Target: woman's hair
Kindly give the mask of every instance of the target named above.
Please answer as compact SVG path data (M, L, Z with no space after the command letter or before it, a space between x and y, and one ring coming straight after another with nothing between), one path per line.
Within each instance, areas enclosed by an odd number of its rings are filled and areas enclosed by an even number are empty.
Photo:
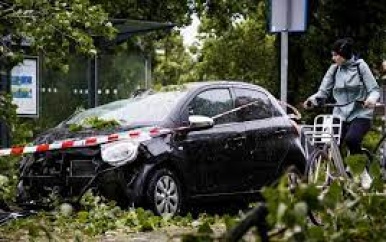
M354 53L353 52L353 46L354 42L352 38L344 38L340 39L337 39L339 40L335 41L332 47L332 51L336 52L337 54L341 56L345 59L351 59Z

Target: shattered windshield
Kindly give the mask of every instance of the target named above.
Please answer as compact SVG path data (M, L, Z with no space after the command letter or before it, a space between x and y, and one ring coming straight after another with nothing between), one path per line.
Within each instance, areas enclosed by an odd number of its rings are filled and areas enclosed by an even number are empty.
M80 125L87 119L96 117L100 119L109 120L115 120L122 124L142 122L155 122L163 120L168 115L172 109L186 93L186 91L176 91L172 92L161 92L144 96L136 97L124 100L117 101L94 108L89 109L79 113L70 118L65 124L76 124Z

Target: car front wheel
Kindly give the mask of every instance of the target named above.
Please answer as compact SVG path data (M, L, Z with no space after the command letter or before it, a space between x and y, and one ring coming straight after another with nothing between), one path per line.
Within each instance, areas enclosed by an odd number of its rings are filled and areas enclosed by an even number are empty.
M146 196L147 196L147 202L150 207L156 215L167 216L174 216L180 212L182 202L181 189L180 183L176 176L170 170L166 169L162 169L154 172L152 175L148 184Z

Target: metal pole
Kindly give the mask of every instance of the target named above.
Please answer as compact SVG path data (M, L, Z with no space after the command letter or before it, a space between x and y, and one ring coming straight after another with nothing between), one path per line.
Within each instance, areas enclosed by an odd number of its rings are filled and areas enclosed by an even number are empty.
M99 85L98 81L99 76L98 75L98 57L97 53L94 57L94 89L95 87L94 94L95 92L94 99L94 103L95 107L99 105L98 86Z
M145 89L148 89L148 64L147 57L148 56L144 55L144 62L145 66L144 64L145 72Z
M87 68L87 76L88 86L87 84L88 90L88 96L87 94L88 102L88 108L90 108L94 107L93 98L94 94L93 92L94 88L93 90L92 71L92 66L91 59L92 58L88 57L87 62L88 63Z
M148 82L149 88L152 88L152 57L150 52L147 56L148 58L147 57L148 61Z
M283 2L286 6L286 13L285 11L286 17L286 27L281 33L281 99L283 102L287 102L288 77L288 32L289 28L291 25L291 0L287 0Z
M98 82L97 57L98 59L97 54L93 59L89 58L88 61L88 69L89 67L88 74L88 100L89 106L90 108L98 106Z
M281 101L286 102L287 102L287 87L288 79L287 81L288 73L288 32L281 32Z
M10 76L10 72L8 69L7 71L5 66L0 66L0 92L7 94L10 94L11 92ZM11 141L10 131L9 126L5 121L0 119L0 147L10 147Z

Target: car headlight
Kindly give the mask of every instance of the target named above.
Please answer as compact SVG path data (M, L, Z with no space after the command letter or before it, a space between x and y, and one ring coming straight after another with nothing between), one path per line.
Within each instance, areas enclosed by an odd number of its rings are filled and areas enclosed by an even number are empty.
M113 166L118 166L126 164L128 162L132 161L137 157L139 144L136 142L131 141L133 140L121 140L115 142L104 144L101 145L101 156L103 161Z

